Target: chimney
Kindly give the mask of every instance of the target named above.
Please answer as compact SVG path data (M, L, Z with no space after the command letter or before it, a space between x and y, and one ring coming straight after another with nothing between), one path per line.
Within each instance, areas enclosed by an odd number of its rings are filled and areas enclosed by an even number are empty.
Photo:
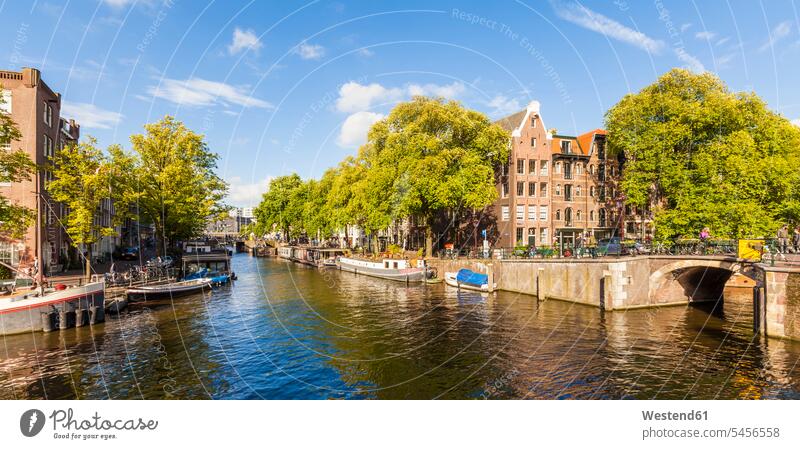
M40 70L32 68L24 67L22 71L23 79L23 84L25 87L32 88L38 86L40 79Z

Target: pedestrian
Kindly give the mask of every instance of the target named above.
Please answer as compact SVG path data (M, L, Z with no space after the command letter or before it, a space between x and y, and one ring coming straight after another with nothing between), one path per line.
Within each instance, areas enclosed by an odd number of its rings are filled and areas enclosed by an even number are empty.
M589 231L587 241L587 246L591 255L592 259L597 257L597 241L595 237L593 232Z
M797 226L796 226L793 232L792 242L794 247L794 252L796 253L800 253L800 225L799 225Z
M576 258L580 258L583 254L584 242L584 235L583 233L579 233L576 238L575 249L576 247Z
M784 224L777 232L778 248L781 253L786 253L788 246L788 225Z
M711 237L709 228L708 227L704 227L700 233L699 235L699 239L703 242L707 241Z

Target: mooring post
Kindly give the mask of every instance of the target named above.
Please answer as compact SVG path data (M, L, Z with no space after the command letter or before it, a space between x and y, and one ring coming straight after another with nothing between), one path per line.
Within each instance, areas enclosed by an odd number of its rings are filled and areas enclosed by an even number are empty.
M494 278L493 265L494 264L491 263L487 264L488 278L488 291L489 293L493 292L494 288Z

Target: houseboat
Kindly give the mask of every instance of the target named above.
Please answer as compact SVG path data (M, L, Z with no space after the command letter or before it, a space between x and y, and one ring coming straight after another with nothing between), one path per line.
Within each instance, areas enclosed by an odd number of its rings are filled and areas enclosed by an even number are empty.
M345 248L330 248L314 247L292 246L284 246L278 248L278 257L307 265L318 267L336 267L335 261L337 257L346 255L349 251Z
M418 260L415 267L406 259L384 259L381 261L372 261L347 257L338 257L337 264L340 270L386 279L407 282L423 282L430 276L431 272L425 264L424 260Z
M229 249L212 240L204 242L189 242L185 244L182 259L182 268L185 280L193 274L205 269L207 273L213 273L219 276L227 275L229 279L236 279L235 274L231 271L230 260L231 253Z

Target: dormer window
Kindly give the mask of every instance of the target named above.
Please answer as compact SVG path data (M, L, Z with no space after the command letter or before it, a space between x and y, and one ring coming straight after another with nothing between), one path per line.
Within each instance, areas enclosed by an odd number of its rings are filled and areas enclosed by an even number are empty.
M562 140L561 143L561 152L565 154L572 154L571 141L566 140Z

